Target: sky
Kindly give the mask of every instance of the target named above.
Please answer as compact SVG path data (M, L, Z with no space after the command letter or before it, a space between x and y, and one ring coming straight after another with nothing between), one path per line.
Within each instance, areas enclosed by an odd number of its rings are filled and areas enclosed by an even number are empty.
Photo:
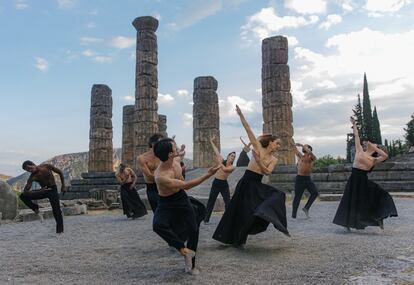
M260 135L262 123L261 89L261 40L267 37L284 34L289 40L289 62L292 86L294 138L298 142L311 144L317 156L328 155L345 157L346 135L350 130L349 117L357 100L357 94L362 92L364 71L367 76L372 107L377 107L383 138L394 139L403 138L405 127L414 111L414 58L411 53L414 43L414 0L284 0L275 1L245 0L59 0L0 0L0 125L0 173L14 176L22 172L21 165L26 158L39 163L59 154L88 151L89 142L90 93L93 84L105 84L112 88L114 147L121 147L122 135L122 106L134 103L136 30L131 23L137 17L150 15L160 20L157 33L158 45L159 113L167 115L169 136L175 134L178 142L187 144L187 157L192 159L192 99L194 78L201 76L214 76L217 80L220 112L221 146L223 152L242 149L238 136L247 137L235 112L235 104L239 104L256 133Z

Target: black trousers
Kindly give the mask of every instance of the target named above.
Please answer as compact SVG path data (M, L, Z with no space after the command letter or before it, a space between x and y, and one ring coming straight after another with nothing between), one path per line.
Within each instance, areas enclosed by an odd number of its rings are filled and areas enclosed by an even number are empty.
M312 204L318 196L319 195L317 189L310 176L303 176L297 175L295 181L295 195L292 204L292 218L296 218L298 208L303 194L305 189L309 190L310 196L304 208L308 209L309 210Z
M130 187L132 183L128 183L128 184L121 185L120 191L123 210L124 214L129 218L131 217L134 218L138 218L143 216L147 214L147 212L146 208L144 204L140 198L135 187L131 189Z
M197 224L196 217L194 210L187 195L184 190L180 190L179 192L167 197L160 196L158 206L155 212L153 222L153 230L165 241L171 246L179 250L186 247L196 252L197 248L199 235L199 228ZM185 241L187 241L187 245L185 246ZM193 267L195 261L193 259Z
M146 183L146 189L148 200L152 210L154 214L158 205L159 200L159 196L156 183Z
M207 209L206 216L204 222L209 222L215 203L219 193L221 193L222 196L225 204L225 208L227 208L230 201L230 195L229 186L227 180L222 180L215 178L212 184L212 185L207 204Z
M38 210L39 206L31 201L36 200L48 198L52 208L53 213L56 223L56 233L61 233L64 231L63 222L62 212L60 206L60 200L58 191L56 186L51 186L52 190L27 191L22 193L20 197L24 204L34 211Z

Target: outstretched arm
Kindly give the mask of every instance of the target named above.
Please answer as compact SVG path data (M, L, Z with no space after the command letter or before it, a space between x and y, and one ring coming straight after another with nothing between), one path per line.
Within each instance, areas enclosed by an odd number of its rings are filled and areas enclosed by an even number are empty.
M248 136L249 140L252 145L254 149L258 151L260 148L260 144L257 139L255 135L251 129L242 112L238 105L236 105L236 111L239 116L243 126L245 129Z
M357 152L359 152L363 151L360 141L359 133L358 130L355 119L354 119L351 115L350 120L352 124L353 131L355 143L355 148Z
M223 161L224 160L219 151L214 143L213 138L210 138L210 143L213 149L215 156L216 162L219 164L221 164Z
M61 192L65 192L66 191L65 186L64 176L62 171L61 170L57 168L52 165L48 164L45 164L46 167L52 171L58 174L60 178L61 182Z
M249 142L247 145L242 138L241 136L240 139L242 143L244 146L243 148L244 152L248 153L250 150L251 143Z
M289 141L289 142L295 153L295 155L299 158L297 159L301 159L303 155L298 151L297 147L301 147L304 145L297 143L296 144L294 140L292 137Z

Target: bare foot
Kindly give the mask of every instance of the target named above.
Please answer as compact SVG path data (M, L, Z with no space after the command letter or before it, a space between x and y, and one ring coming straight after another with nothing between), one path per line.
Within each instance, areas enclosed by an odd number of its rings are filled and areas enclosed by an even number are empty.
M43 223L44 221L43 213L41 212L39 211L41 210L39 210L35 211L35 212L39 218L40 222Z
M308 219L309 217L309 210L305 208L302 208L302 209L305 214Z
M192 270L192 260L194 256L195 258L195 252L187 248L185 248L180 250L181 254L184 256L185 264L185 271L188 272Z
M199 275L200 274L200 270L198 268L194 267L192 270L188 271L189 274L194 275Z

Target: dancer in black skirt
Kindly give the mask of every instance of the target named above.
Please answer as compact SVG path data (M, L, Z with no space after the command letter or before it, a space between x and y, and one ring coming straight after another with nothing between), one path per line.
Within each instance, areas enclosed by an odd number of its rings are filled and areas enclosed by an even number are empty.
M226 160L224 160L213 141L213 137L210 141L218 164L222 164L222 166L217 172L213 181L210 192L209 197L207 204L207 209L206 216L204 222L205 224L209 223L209 220L215 204L219 192L222 196L225 204L225 208L227 208L230 201L230 193L229 186L227 180L230 174L234 171L235 167L233 164L236 157L236 153L232 152L228 154Z
M267 175L271 174L278 161L274 154L280 147L281 140L270 134L261 136L256 138L239 107L236 105L236 110L247 133L250 141L253 147L253 156L244 175L238 183L232 198L213 236L214 239L223 243L230 244L243 248L249 234L257 234L266 230L269 224L272 223L276 229L289 236L287 228L285 197L284 193L272 187L261 182L263 175Z
M123 210L124 214L129 218L135 219L143 216L147 214L146 208L144 204L140 198L135 187L136 181L136 176L134 172L131 168L126 167L122 162L119 167L119 171L116 175L117 181L120 183L121 187L120 191Z
M383 229L383 219L389 217L398 216L398 214L393 200L389 193L384 190L377 184L368 179L367 174L371 171L373 167L381 163L387 159L388 155L376 145L368 141L363 141L363 145L361 145L355 119L351 116L351 121L353 128L356 152L351 175L347 182L345 190L333 221L335 224L346 227L348 231L352 228L357 229L363 229L368 226L378 226ZM376 157L372 156L376 153Z
M251 149L250 150L251 143L246 144L243 140L241 136L240 139L244 146L241 151L238 159L236 163L236 166L239 167L245 167L249 165L250 159L247 154Z
M153 230L172 247L176 248L184 258L186 267L186 272L197 275L198 271L195 267L195 256L198 244L199 228L199 217L204 217L205 208L200 202L193 198L190 200L185 191L198 185L216 173L221 165L208 169L208 172L202 176L188 181L183 181L182 170L179 161L175 160L178 154L174 140L167 138L161 140L154 145L154 154L162 161L154 173L155 181L157 185L160 198L158 206L154 214L153 225Z

